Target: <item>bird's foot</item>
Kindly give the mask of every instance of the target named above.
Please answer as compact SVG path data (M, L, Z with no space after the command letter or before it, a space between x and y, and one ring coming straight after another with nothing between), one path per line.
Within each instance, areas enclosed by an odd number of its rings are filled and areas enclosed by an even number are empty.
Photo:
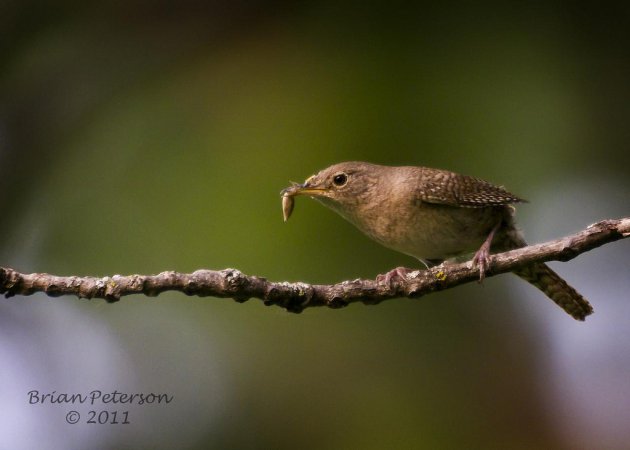
M397 267L391 270L384 274L377 275L376 280L377 283L384 283L391 287L395 281L404 281L409 273L416 271L413 269L402 267Z
M493 228L486 239L483 243L479 249L475 254L472 261L472 268L478 267L480 274L479 283L482 283L485 277L485 273L489 267L489 261L491 245L495 234L501 225L502 222L498 222Z
M479 267L479 283L482 283L485 277L486 271L489 267L490 245L486 245L485 242L481 247L475 254L472 260L472 268Z

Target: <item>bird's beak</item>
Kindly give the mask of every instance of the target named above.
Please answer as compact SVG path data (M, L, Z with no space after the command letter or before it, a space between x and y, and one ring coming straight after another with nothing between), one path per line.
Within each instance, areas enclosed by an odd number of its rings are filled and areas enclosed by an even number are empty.
M304 183L300 184L295 183L291 186L284 189L280 192L281 196L294 196L298 195L321 196L327 190L320 187L313 186L308 180Z

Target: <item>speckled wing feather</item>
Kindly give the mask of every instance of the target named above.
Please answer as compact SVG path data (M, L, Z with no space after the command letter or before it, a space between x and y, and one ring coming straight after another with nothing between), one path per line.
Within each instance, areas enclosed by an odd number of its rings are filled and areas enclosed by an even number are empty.
M506 205L526 201L519 198L502 188L480 179L447 171L434 169L424 169L421 174L421 180L419 192L420 199L425 202L430 203L473 208L478 208L492 206Z

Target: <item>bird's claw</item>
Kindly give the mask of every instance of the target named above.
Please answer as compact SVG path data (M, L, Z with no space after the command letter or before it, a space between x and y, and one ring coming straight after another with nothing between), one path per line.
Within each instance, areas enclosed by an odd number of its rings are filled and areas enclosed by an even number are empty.
M479 283L482 283L485 277L485 273L489 267L489 257L490 255L489 250L484 244L475 254L472 261L472 268L479 267Z
M404 281L408 274L415 270L403 267L397 267L391 270L384 274L379 274L376 278L376 282L382 284L387 284L391 289L396 281Z
M501 222L498 222L493 228L486 239L483 243L479 249L475 254L472 261L472 268L479 267L479 283L482 283L485 277L486 271L488 270L490 263L489 261L491 244L495 234L501 225Z

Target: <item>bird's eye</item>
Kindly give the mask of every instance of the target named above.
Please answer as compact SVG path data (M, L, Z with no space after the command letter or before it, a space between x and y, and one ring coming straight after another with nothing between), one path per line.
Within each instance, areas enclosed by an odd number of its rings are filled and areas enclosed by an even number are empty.
M346 174L342 172L335 175L334 174L333 181L334 185L338 187L344 186L347 182L348 178L347 174Z

